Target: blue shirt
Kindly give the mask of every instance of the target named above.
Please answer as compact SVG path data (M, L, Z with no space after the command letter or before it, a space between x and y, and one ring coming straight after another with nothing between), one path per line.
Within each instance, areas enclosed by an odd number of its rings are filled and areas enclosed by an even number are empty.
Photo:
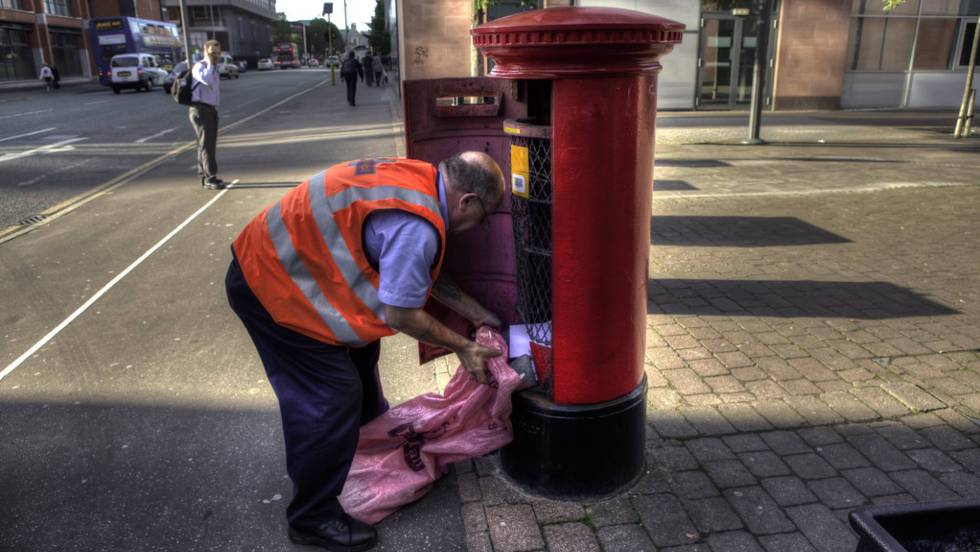
M400 210L385 210L373 213L367 218L363 231L363 242L368 261L378 269L380 275L379 298L386 305L404 308L422 308L432 283L430 271L437 259L441 246L438 230L422 217ZM437 185L439 194L440 212L444 223L448 223L448 212L443 181L440 174Z
M220 77L216 67L211 63L209 59L205 59L195 63L192 69L192 78L194 82L192 92L192 102L205 103L209 104L215 107L219 107L220 85Z

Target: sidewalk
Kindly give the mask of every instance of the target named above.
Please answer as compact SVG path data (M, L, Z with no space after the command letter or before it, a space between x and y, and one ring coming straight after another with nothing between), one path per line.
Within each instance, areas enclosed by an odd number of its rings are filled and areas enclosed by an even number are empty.
M44 91L45 87L45 82L34 78L33 80L26 80L6 81L0 82L0 93L12 91L16 91L35 90ZM59 83L62 87L68 87L85 84L97 84L99 81L86 77L68 77L60 80Z
M658 123L651 245L646 370L649 381L647 467L643 479L621 496L601 503L553 502L525 495L501 475L496 455L457 465L451 479L462 505L467 550L475 552L560 551L564 552L853 551L858 541L846 522L849 511L862 506L980 497L980 266L976 258L980 197L980 140L950 138L944 114L839 113L792 114L763 120L764 146L743 146L744 127L719 123L720 114L665 114Z

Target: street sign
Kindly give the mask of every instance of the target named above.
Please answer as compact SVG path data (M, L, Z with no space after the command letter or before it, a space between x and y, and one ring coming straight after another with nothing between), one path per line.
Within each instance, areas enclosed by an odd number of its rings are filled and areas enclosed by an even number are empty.
M333 4L332 2L326 2L323 4L323 8L322 15L327 15L332 14L332 10Z

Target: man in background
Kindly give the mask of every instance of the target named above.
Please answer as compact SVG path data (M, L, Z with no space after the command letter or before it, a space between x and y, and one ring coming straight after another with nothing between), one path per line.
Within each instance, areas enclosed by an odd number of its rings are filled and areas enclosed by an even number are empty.
M225 188L224 181L217 177L216 147L218 130L218 108L220 101L220 78L218 67L221 51L220 42L212 39L204 43L205 57L192 67L192 101L189 111L189 117L196 134L198 169L201 185L208 189L217 190Z

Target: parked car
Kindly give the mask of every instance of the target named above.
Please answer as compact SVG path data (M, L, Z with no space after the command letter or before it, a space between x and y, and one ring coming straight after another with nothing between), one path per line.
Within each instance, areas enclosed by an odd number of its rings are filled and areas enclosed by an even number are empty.
M164 80L162 89L164 93L169 95L173 81L181 76L181 74L187 71L187 61L181 61L175 65L173 69Z
M310 58L307 62L307 66L310 67L318 67L319 65L319 61L315 58Z
M244 73L248 71L248 62L245 60L240 60L236 61L239 71L239 73Z
M168 73L161 67L155 55L143 53L134 53L132 54L119 54L112 57L110 61L110 85L114 93L119 94L122 89L132 88L138 91L142 89L149 91L155 85L163 85Z
M239 78L239 69L237 63L235 62L230 54L222 53L218 65L217 65L219 76L230 79L231 78Z
M325 67L335 67L339 68L341 64L339 56L335 55L330 55L332 56L327 57L325 63Z
M258 71L273 70L275 66L271 59L267 58L262 58L258 60L257 67Z

